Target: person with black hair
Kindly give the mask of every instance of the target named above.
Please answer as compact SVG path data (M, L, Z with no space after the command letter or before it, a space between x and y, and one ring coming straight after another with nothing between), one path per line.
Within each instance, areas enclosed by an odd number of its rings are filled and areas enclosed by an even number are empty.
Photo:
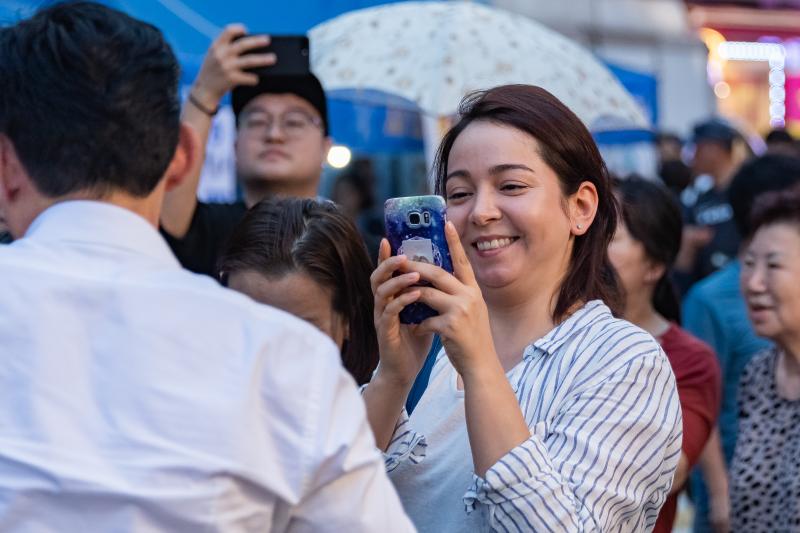
M166 194L160 222L163 235L183 266L195 272L217 277L215 267L227 240L247 209L262 199L275 196L316 197L326 156L331 146L326 96L320 81L310 72L303 75L257 75L247 69L269 66L280 60L274 54L246 53L269 44L269 36L248 35L242 24L230 24L211 45L183 108L182 118L200 137L201 155L185 181ZM204 159L203 155L213 119L222 98L229 90L236 120L235 169L244 198L232 203L210 203L197 201L197 192Z
M57 3L14 25L0 29L0 211L17 241L0 247L0 340L0 529L4 531L413 531L388 478L353 380L341 366L338 350L328 337L301 320L247 298L182 269L157 231L163 195L190 174L199 141L191 129L180 123L178 93L179 66L174 54L159 29L96 2Z
M658 340L667 355L675 375L683 416L683 436L681 457L674 478L669 498L660 513L654 531L668 533L672 528L677 508L677 495L683 488L688 479L690 469L699 458L716 423L720 396L720 370L715 356L710 347L680 327L680 303L670 276L670 268L679 251L682 228L680 206L667 189L657 183L633 176L617 182L616 190L621 206L621 216L614 238L609 246L609 257L619 276L626 296L623 317L646 330Z
M369 279L372 269L372 262L352 221L333 202L294 198L265 199L249 210L234 231L227 247L220 258L219 269L224 284L262 303L277 307L306 320L331 337L340 349L343 364L359 385L369 382L378 361L378 346L373 320L373 302Z
M748 361L756 354L769 346L769 342L757 335L750 324L740 286L741 263L738 258L719 271L694 285L684 299L682 307L684 328L710 345L717 355L722 373L722 399L717 427L703 453L699 466L692 475L691 488L695 506L695 530L702 532L727 528L730 515L729 509L727 467L732 459L737 439L737 418L738 410L737 389L741 375ZM765 192L787 189L800 182L800 159L782 155L766 155L745 163L732 179L728 192L728 196L737 230L741 235L749 235L749 220L754 199Z
M695 186L684 191L681 197L683 205L685 226L681 249L674 266L676 284L683 295L692 284L721 268L737 255L740 238L732 219L732 212L727 196L727 189L740 163L735 146L743 143L740 134L728 123L718 119L713 119L695 126L693 133L695 148L691 169L695 180ZM708 185L700 185L703 179L708 180Z
M741 286L747 303L748 315L757 334L774 341L774 345L752 358L743 372L738 389L739 407L739 432L730 471L731 530L754 532L800 531L800 283L800 188L796 187L791 190L766 193L758 198L753 208L746 249L742 255Z

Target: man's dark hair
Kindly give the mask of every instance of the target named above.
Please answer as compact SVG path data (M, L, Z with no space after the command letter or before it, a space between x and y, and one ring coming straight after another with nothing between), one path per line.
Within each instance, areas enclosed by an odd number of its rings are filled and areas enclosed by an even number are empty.
M89 2L66 2L42 9L30 18L0 31L0 132L10 139L22 164L40 193L53 198L83 190L100 197L116 190L140 197L147 196L160 181L173 156L179 138L178 62L159 29L105 6Z
M800 159L791 156L774 154L763 156L744 164L733 178L728 190L728 198L733 211L733 217L740 235L745 236L750 234L750 220L753 203L758 196L766 192L784 190L800 183Z
M610 175L590 132L577 116L554 96L543 88L527 85L505 85L468 95L461 101L458 121L445 135L438 150L435 164L436 192L443 196L448 174L448 159L456 139L471 123L483 121L514 128L533 137L538 143L540 156L559 178L563 196L573 195L584 181L592 183L596 188L599 200L595 217L585 234L576 237L569 265L559 289L553 315L555 321L563 320L575 304L597 299L604 301L614 313L619 314L623 307L623 298L616 274L608 258L607 249L617 227L618 206L612 190Z

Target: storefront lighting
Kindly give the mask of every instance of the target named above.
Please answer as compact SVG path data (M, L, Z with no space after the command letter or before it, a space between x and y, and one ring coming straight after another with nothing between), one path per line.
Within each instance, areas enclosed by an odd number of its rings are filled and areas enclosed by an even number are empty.
M724 61L753 61L768 62L770 68L769 81L770 86L769 93L770 104L769 108L770 122L771 127L783 127L785 123L785 115L786 111L785 102L785 92L784 85L786 77L784 72L786 60L786 50L782 44L759 42L724 41L717 45L717 55ZM715 93L719 98L723 98L717 90L719 83L715 85Z
M718 51L719 55L722 59L736 61L766 61L780 63L782 66L785 56L785 51L783 45L772 43L752 42L730 41L726 41L719 44Z

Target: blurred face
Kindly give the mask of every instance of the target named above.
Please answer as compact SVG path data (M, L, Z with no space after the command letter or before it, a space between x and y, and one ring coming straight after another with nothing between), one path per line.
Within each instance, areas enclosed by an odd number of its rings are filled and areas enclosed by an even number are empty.
M730 159L731 155L721 143L712 141L701 141L696 144L692 165L692 171L695 176L706 174L713 175L717 170L721 163Z
M512 289L514 294L527 296L539 290L551 290L558 285L568 266L572 247L570 223L558 177L540 156L537 140L525 133L511 127L479 121L472 123L457 137L448 158L448 178L445 185L448 216L457 229L479 284L483 290Z
M325 137L321 118L315 108L306 100L296 95L288 94L262 94L250 101L241 112L235 149L237 173L245 186L251 181L262 182L312 184L315 191L319 181L324 160L331 142Z
M648 256L642 243L633 238L623 221L620 217L614 237L608 248L609 258L621 281L628 301L632 295L643 295L650 299L656 283L663 272L663 268L658 268Z
M340 350L347 335L346 320L333 309L333 294L332 290L319 284L304 272L293 272L278 278L268 278L256 271L246 270L231 273L228 279L228 286L232 289L247 295L255 301L275 307L294 315L310 323L333 339Z
M742 261L741 286L748 308L750 319L757 334L780 342L786 335L797 335L800 331L800 260L800 228L793 224L785 223L776 223L759 229L747 248Z

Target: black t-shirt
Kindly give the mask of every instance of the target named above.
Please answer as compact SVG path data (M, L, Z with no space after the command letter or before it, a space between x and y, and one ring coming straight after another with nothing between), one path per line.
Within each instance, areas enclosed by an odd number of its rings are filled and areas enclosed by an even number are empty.
M243 217L247 209L243 202L229 203L210 203L198 202L189 228L185 236L181 239L174 238L162 228L161 233L165 239L183 267L194 272L211 276L217 278L216 266L220 255L223 251L234 229Z
M726 192L720 192L713 188L699 195L694 203L690 205L684 205L684 222L689 225L710 227L714 231L714 235L710 243L699 250L692 272L688 273L688 282L693 283L711 274L724 266L737 255L741 239L733 219L733 213Z

